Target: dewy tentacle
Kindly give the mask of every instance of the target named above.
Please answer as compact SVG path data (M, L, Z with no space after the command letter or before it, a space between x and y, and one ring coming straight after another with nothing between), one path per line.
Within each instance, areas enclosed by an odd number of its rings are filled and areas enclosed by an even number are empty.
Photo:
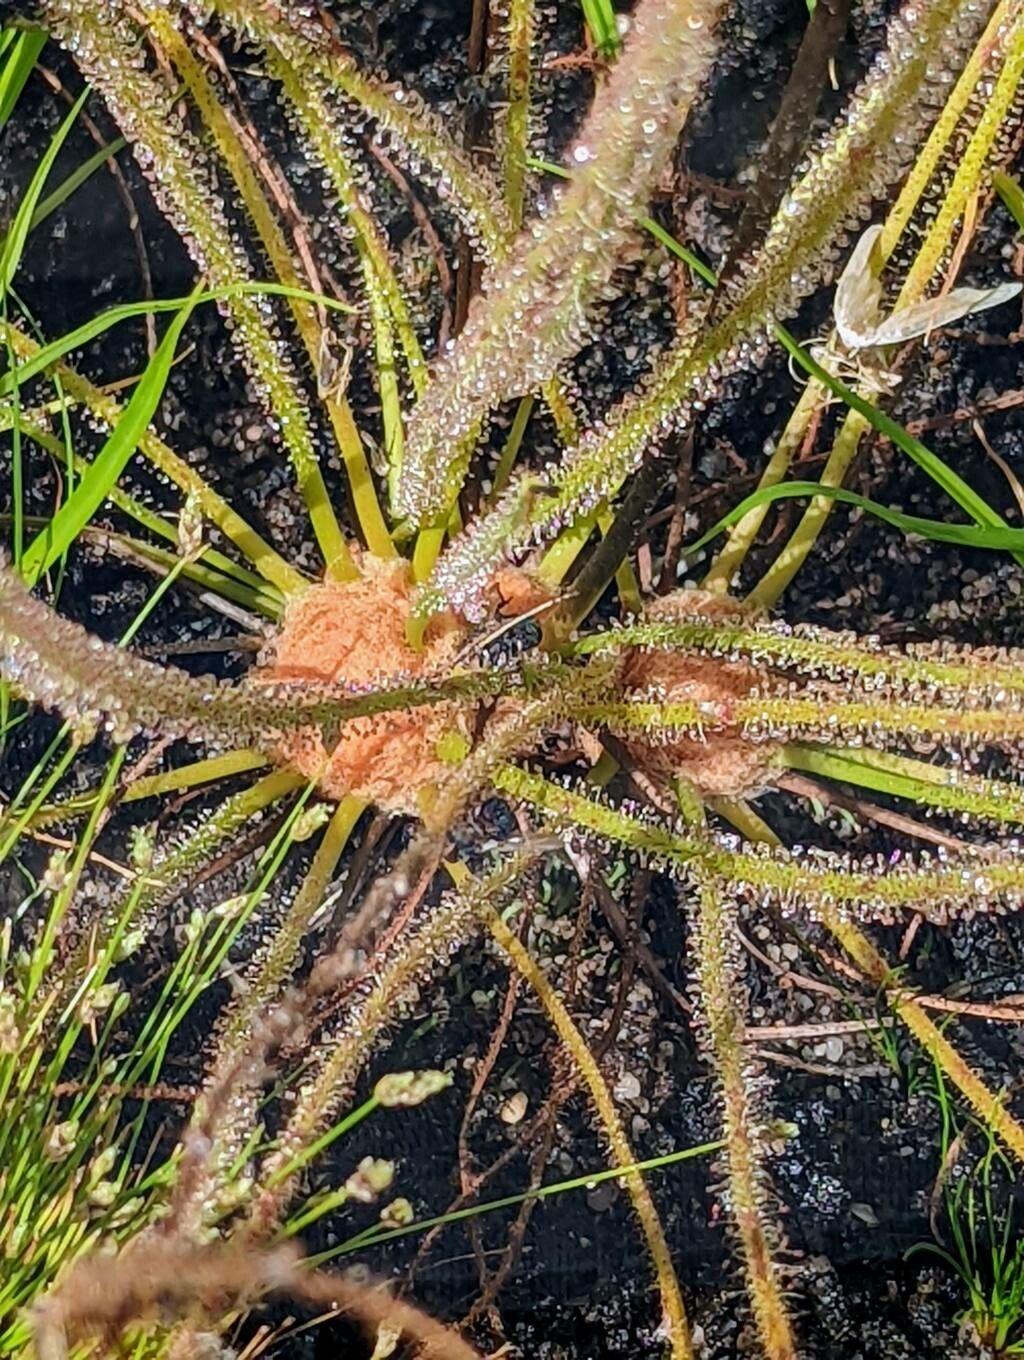
M494 783L501 792L524 801L563 834L594 838L603 843L628 847L650 866L694 882L708 876L729 882L746 899L817 919L833 914L837 919L894 921L907 912L918 912L931 922L944 924L953 916L1021 909L1024 904L1024 853L1018 841L981 846L974 853L876 856L864 859L763 846L743 850L737 838L688 827L670 827L591 799L526 770L508 764L495 772Z
M436 681L390 677L379 687L314 686L305 683L248 685L196 678L177 668L160 666L96 638L31 595L14 572L0 564L0 676L33 700L57 711L87 734L102 723L120 740L144 730L240 746L273 744L288 732L318 726L327 740L348 719L433 703L476 700L505 693L548 693L575 674L559 663L500 667L449 676Z
M750 1297L766 1360L795 1360L797 1351L784 1294L783 1279L774 1257L781 1235L770 1211L771 1189L763 1162L768 1140L765 1133L765 1074L743 1041L750 999L743 976L736 909L727 885L709 879L699 883L698 905L693 920L695 952L694 1022L699 1041L716 1074L722 1106L722 1122L726 1148L727 1180L724 1188L726 1204L738 1238Z
M762 361L773 322L789 315L826 278L851 226L868 216L871 202L902 174L945 91L945 78L980 31L989 7L974 0L909 0L890 25L887 46L784 199L763 242L751 252L660 360L644 388L627 396L605 419L592 426L547 475L556 486L554 494L537 500L517 533L503 544L505 553L549 538L616 492L647 451L671 432L684 427L717 391L723 375ZM495 539L484 519L454 543L440 561L424 595L424 611L446 600L463 608L477 596L495 564L491 554ZM506 493L509 505L521 494L514 484ZM509 513L507 504L494 513Z
M779 620L737 621L698 616L682 621L647 620L584 637L572 646L573 655L588 656L619 652L631 646L670 651L694 651L724 661L747 660L758 666L804 677L810 682L839 683L863 693L916 702L935 702L972 709L1024 707L1024 649L961 647L944 641L914 644L898 649L872 636L826 630L813 625L791 625Z
M696 702L675 702L641 693L630 693L623 699L573 707L573 716L591 725L603 725L623 739L640 734L651 744L676 742L685 738L700 741L729 724L749 743L820 742L884 749L902 740L931 748L941 743L946 750L974 750L986 747L1019 747L1024 739L1024 713L1011 710L969 710L889 702L846 701L838 694L804 696L795 688L792 692L743 698L730 707L727 714L707 714Z
M510 221L502 208L500 191L487 169L469 158L444 130L439 119L415 92L380 80L360 70L350 55L316 22L304 22L300 6L279 6L264 0L196 0L185 4L201 22L211 9L237 33L266 49L276 48L302 79L317 89L318 97L335 96L345 104L339 124L353 131L365 115L372 119L387 148L417 176L427 180L462 219L475 245L486 260L494 260L506 252L511 231Z
M588 339L590 314L605 295L624 248L639 231L635 218L644 208L658 174L669 157L691 103L701 87L714 51L714 26L722 7L721 0L644 0L637 10L625 51L601 89L568 157L574 176L545 214L526 226L507 260L492 270L458 340L438 364L411 421L397 508L416 527L443 518L458 487L453 477L469 434L496 404L541 386Z
M43 12L56 37L72 52L77 65L102 94L152 185L159 205L214 289L225 288L254 277L252 264L243 245L232 232L208 156L175 110L176 90L165 74L148 68L140 30L129 17L123 1L45 0ZM236 296L226 305L235 326L240 353L251 376L274 419L293 464L329 568L344 576L354 572L345 542L329 504L307 406L287 348L277 333L276 314L268 297Z

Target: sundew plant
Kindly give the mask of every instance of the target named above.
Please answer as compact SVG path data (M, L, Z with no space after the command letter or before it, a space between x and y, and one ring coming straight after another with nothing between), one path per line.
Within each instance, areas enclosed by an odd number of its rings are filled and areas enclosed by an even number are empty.
M1024 38L1021 0L913 0L894 10L830 126L815 115L843 7L815 7L742 216L716 258L697 251L658 215L676 156L712 97L743 26L722 0L640 0L617 21L607 5L586 5L591 99L557 164L542 159L550 24L565 17L527 0L474 6L490 37L479 63L500 91L492 127L463 140L414 93L356 60L329 8L255 0L47 0L0 31L0 118L14 127L32 69L59 45L82 84L15 201L0 251L4 349L0 415L11 466L8 553L0 572L0 666L6 743L43 731L29 771L4 787L0 855L20 876L0 941L0 1354L224 1355L238 1317L273 1293L356 1316L381 1357L406 1344L453 1358L477 1354L472 1326L464 1334L327 1260L420 1227L386 1157L364 1158L328 1190L310 1180L328 1147L380 1109L452 1099L450 1069L394 1070L357 1104L356 1085L428 985L442 992L469 942L484 936L550 1022L569 1093L582 1091L639 1226L636 1274L655 1274L652 1325L675 1360L696 1353L657 1195L581 1015L571 970L536 948L530 920L554 876L571 877L584 917L595 901L635 903L657 878L674 886L683 918L693 1034L718 1088L715 1187L760 1353L775 1360L800 1354L800 1274L786 1251L771 1165L787 1115L747 1040L746 921L800 922L876 992L1009 1159L1024 1159L1024 1123L914 994L882 928L1019 910L1023 900L1024 653L940 639L899 645L790 618L784 596L831 516L870 515L889 533L1024 559L1024 532L885 408L941 332L981 310L995 334L1013 327L1011 256L981 261L969 287L957 280L999 191L1014 212ZM114 155L134 155L155 201L195 263L192 293L104 310L66 336L43 335L19 295L19 271L32 231ZM302 554L233 503L232 488L177 448L160 403L202 313L219 308L309 531ZM720 400L757 400L760 369L788 358L801 384L750 495L731 494L725 518L704 522L675 466ZM655 287L662 338L637 384L597 403L578 362L635 282L672 273L676 290ZM902 848L863 856L789 837L793 800L838 787L887 799L874 810ZM135 634L199 609L228 619L245 662L234 679L156 660ZM113 638L68 593L96 556L157 583L127 634ZM228 976L234 981L201 1051L202 1078L168 1140L154 1113L169 1091L168 1047ZM867 440L942 496L949 514L929 520L844 486ZM87 376L75 352L144 314L153 332L144 372ZM92 109L121 134L63 181L53 171L65 138ZM375 1202L381 1216L320 1259L299 1254L304 1235ZM789 471L820 436L827 446L818 481L793 481ZM280 101L272 118L245 101L254 74ZM52 488L46 518L25 509L33 478ZM498 803L506 833L485 836L478 811ZM420 244L414 288L406 248L409 213ZM155 939L173 938L173 957L152 962ZM164 655L189 655L173 626ZM227 866L233 890L209 895Z

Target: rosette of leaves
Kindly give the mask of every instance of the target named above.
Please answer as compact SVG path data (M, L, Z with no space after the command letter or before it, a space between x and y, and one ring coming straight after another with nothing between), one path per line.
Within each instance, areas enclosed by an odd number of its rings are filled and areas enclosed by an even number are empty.
M735 913L751 904L812 919L830 931L1011 1152L1024 1157L1024 1130L894 978L862 925L1020 907L1024 865L1013 831L1024 819L1017 760L1024 736L1020 653L940 644L909 647L774 620L725 596L743 555L734 533L708 589L641 598L627 558L638 510L628 480L671 437L692 427L728 377L763 362L783 320L831 277L855 226L892 199L870 269L880 269L910 220L926 224L899 301L924 297L970 200L973 212L1013 148L1024 35L1019 5L915 0L892 17L884 47L831 129L811 146L765 229L691 309L643 382L598 419L585 419L569 370L642 238L650 199L690 114L711 86L725 8L711 0L643 0L566 156L566 182L536 211L531 157L541 19L530 0L513 0L493 17L508 80L495 179L413 95L360 68L328 22L262 1L143 5L45 0L40 15L114 117L197 266L197 294L177 313L134 396L123 406L67 363L76 337L49 346L9 319L4 326L12 360L3 387L20 438L54 443L31 383L48 380L110 434L53 521L0 572L0 666L13 695L45 705L67 720L65 752L8 811L19 832L83 814L87 827L46 943L61 965L45 979L46 1015L57 1016L94 967L93 943L158 915L183 882L265 808L302 791L289 827L324 834L296 896L272 913L240 999L229 1008L167 1191L174 1251L197 1250L250 1148L268 1068L311 1033L308 1064L273 1148L234 1205L230 1240L263 1253L364 1064L410 996L472 933L485 927L538 994L591 1097L617 1165L635 1160L603 1078L557 990L500 916L552 848L611 847L680 882L690 912L698 1038L719 1079L729 1208L762 1350L775 1360L797 1353L766 1161L771 1141L766 1081L747 1053ZM315 572L292 565L151 428L161 389L199 290L218 302L290 464L323 561ZM91 636L32 593L106 497L138 526L132 548L167 573L266 620L267 646L241 682L199 678ZM796 769L888 791L977 828L977 841L890 862L774 845L748 802L782 786ZM75 888L132 741L142 734L208 746L204 759L135 778L120 792L135 801L269 766L271 771L152 862L108 909L76 904ZM380 185L365 155L367 137L451 208L484 272L458 335L428 359L377 206ZM365 416L349 403L330 300L282 175L243 106L222 51L235 43L278 90L299 149L324 180L365 328L379 409ZM298 981L302 942L368 806L415 824L408 849L351 907L337 938ZM486 873L457 856L453 837L472 805L496 793L514 804L530 831ZM652 1199L639 1173L624 1177L656 1269L672 1355L693 1354L684 1307ZM148 541L167 525L116 483L135 452L181 491L190 521L171 550ZM117 766L97 795L50 800L75 751L101 731L118 746ZM29 1022L43 979L14 989L0 1047L14 1062L32 1045L59 1044L59 1027ZM1021 551L1011 530L915 447L923 464L975 519L958 540ZM522 456L535 399L547 405L563 447L543 470ZM645 811L593 791L616 760L651 802ZM101 1325L58 1288L40 1316L72 1329ZM497 459L487 431L498 406L521 402ZM542 645L494 648L502 634L536 616ZM615 575L620 618L610 627L591 612ZM345 509L323 468L337 462L348 480ZM806 405L824 401L835 378L817 371ZM552 741L576 777L552 777ZM322 1019L339 994L346 1003L341 1023ZM818 530L808 528L793 552L803 561ZM453 889L430 899L443 863Z

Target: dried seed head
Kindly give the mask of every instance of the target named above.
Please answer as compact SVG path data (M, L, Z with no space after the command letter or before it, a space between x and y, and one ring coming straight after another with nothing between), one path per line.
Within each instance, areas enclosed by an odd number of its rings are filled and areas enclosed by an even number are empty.
M350 1197L360 1203L371 1203L384 1191L390 1187L394 1174L394 1164L388 1161L366 1157L359 1164L356 1170L346 1180L345 1189Z
M54 1125L50 1130L44 1146L44 1153L48 1160L56 1162L64 1160L73 1151L79 1130L78 1120L68 1120Z
M17 1052L21 1041L21 1033L17 1020L16 1001L9 992L0 990L0 1054L12 1055Z
M113 1007L123 993L120 982L113 981L101 985L86 993L79 1004L78 1016L81 1023L86 1026Z
M296 842L303 842L315 835L318 830L324 826L330 817L330 808L325 804L320 803L306 809L298 816L292 826L291 839Z
M415 1220L415 1211L409 1200L402 1196L393 1200L380 1211L380 1222L382 1227L393 1228L398 1228L407 1226Z
M417 1105L450 1086L452 1081L451 1075L442 1071L429 1069L420 1071L409 1071L391 1074L380 1079L373 1090L379 1102L386 1107L411 1107Z
M187 562L195 561L202 553L204 545L203 538L203 518L198 495L195 491L189 491L179 516L177 533L179 553Z

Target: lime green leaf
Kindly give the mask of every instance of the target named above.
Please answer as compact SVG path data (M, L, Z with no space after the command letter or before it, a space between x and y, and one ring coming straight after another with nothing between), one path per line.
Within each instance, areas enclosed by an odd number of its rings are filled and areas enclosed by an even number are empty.
M9 119L39 55L47 40L46 32L36 27L23 30L3 29L1 36L0 54L5 58L0 74L0 130L4 127Z
M267 282L239 283L222 289L204 291L187 298L149 300L112 307L60 338L46 345L11 372L0 377L0 396L6 395L75 349L87 343L120 322L139 315L159 313L247 294L263 294L288 297L317 304L339 312L354 312L354 308L333 298L284 285Z
M592 40L601 55L607 57L614 57L620 48L620 39L615 12L610 0L581 0L585 20Z
M1024 231L1024 192L1018 180L1002 171L996 171L993 175L993 185L1003 203L1013 217L1020 228Z
M28 585L34 585L53 562L61 556L104 501L109 490L117 481L154 414L164 391L181 335L200 296L198 290L175 317L149 363L118 423L75 490L46 527L26 549L21 561L21 572Z
M914 534L932 541L954 544L963 547L1024 553L1024 529L1001 525L951 523L908 515L845 489L808 481L791 481L758 489L732 509L695 543L686 549L686 555L691 556L753 509L781 500L824 497L857 507L907 534Z
M32 176L4 242L3 249L0 255L0 293L6 293L19 266L36 208L59 151L76 120L89 92L87 87L80 95L51 139Z

